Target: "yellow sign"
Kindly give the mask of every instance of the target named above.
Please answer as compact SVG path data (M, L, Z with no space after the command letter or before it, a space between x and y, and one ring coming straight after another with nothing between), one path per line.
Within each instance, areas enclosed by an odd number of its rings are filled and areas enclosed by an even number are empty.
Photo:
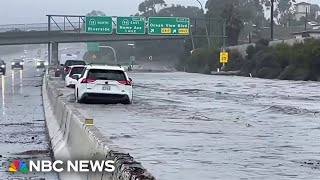
M228 56L228 52L220 52L220 63L228 63L228 59L229 61Z
M189 29L179 29L179 34L189 34Z
M166 34L171 34L171 28L161 28L161 33Z
M89 126L93 125L93 119L85 119L85 124Z

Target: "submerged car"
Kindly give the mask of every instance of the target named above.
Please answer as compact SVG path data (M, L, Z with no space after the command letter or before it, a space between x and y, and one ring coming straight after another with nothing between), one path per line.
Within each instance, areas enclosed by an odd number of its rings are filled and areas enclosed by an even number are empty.
M36 62L36 67L39 68L45 68L48 64L49 63L45 62L45 60L38 59Z
M75 77L80 77L80 76L82 73L85 67L84 65L74 65L76 66L71 66L68 74L66 75L65 80L66 87L69 87L74 88L77 81Z
M63 79L64 79L69 71L70 67L76 65L86 65L86 62L83 60L67 60L64 65L62 71L61 71Z
M23 59L15 59L11 61L11 69L19 68L23 70L24 68L24 63Z
M4 60L0 59L0 71L2 74L3 75L7 74L6 73L6 62L5 64Z
M75 87L75 92L76 102L80 103L88 101L99 102L103 100L104 102L108 101L108 103L116 103L131 104L133 98L132 83L132 79L128 77L124 69L124 68L116 66L91 65L87 65L83 71L81 77L76 76L74 77L77 81Z

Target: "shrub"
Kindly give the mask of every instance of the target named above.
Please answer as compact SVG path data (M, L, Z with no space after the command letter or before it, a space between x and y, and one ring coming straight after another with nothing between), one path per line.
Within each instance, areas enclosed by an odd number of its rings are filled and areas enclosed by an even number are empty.
M251 45L246 48L247 55L245 59L243 59L240 53L235 50L229 51L229 61L226 65L226 70L240 70L242 76L249 76L249 72L254 76L262 78L275 79L273 78L292 80L320 80L320 40L316 39L308 39L303 42L296 43L292 46L282 43L272 47L268 47L270 41L262 39L257 42L255 47ZM189 72L209 73L219 67L221 67L219 60L220 49L216 48L212 49L198 49L194 51L192 55L186 55L180 58L178 66L183 67Z
M226 69L227 71L231 71L240 70L244 64L245 63L243 58L241 54L237 51L235 50L231 50L229 53L229 61L227 65L226 64Z

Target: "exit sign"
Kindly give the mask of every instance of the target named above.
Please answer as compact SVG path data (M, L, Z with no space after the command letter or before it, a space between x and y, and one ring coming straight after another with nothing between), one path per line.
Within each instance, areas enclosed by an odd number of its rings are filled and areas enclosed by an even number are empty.
M148 21L148 34L151 35L189 35L189 32L190 22L189 18L169 17L150 17Z

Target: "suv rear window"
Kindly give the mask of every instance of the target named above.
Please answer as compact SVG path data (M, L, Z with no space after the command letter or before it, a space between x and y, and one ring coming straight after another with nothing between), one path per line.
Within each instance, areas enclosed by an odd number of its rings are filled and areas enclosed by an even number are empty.
M68 60L65 62L65 66L82 65L86 65L85 61L75 60Z
M70 75L77 74L82 74L84 67L73 67L70 73Z
M110 80L121 81L126 80L126 77L124 72L119 70L110 70L96 69L93 69L89 70L87 78L99 80Z

